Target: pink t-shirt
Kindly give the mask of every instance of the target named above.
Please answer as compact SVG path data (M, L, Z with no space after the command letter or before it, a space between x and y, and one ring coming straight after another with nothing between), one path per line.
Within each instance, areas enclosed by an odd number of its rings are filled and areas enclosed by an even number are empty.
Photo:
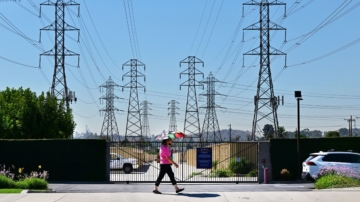
M165 158L167 157L165 156L171 157L171 151L169 147L165 145L162 145L159 152L160 154L160 164L173 164Z

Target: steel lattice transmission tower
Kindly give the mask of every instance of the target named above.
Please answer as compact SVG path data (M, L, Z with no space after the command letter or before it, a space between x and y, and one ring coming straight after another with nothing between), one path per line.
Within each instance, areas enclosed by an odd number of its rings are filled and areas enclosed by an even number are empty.
M119 133L115 115L115 111L121 111L114 106L114 100L116 99L120 99L119 97L114 94L114 88L117 87L121 87L117 84L109 77L109 78L106 82L106 83L100 86L100 91L101 91L106 88L106 94L100 98L100 102L103 100L107 101L106 102L106 107L100 110L100 115L102 111L105 115L104 114L104 119L101 131L100 136L105 136L106 134L106 139L111 139L113 142L114 140L113 136L116 134L119 135Z
M40 40L41 38L41 31L55 31L55 43L54 47L50 50L40 54L40 66L41 64L41 56L54 56L54 71L51 89L51 94L56 97L60 100L64 100L66 104L67 109L69 109L69 105L73 100L76 101L75 93L69 90L67 86L65 68L65 60L66 56L78 56L78 67L79 65L79 54L73 52L65 48L65 31L78 31L78 42L79 40L79 29L74 27L70 25L65 22L65 8L68 6L78 6L78 16L80 12L80 4L79 4L72 0L66 2L62 0L57 0L53 2L49 0L40 5L40 17L41 15L41 6L55 6L55 21L51 24L41 29L40 30Z
M276 30L284 30L286 35L286 29L275 23L270 21L270 6L285 6L285 17L286 15L286 4L277 0L270 2L266 0L257 1L253 0L243 4L243 6L252 5L259 6L260 14L260 21L247 27L243 30L260 30L260 46L244 54L245 55L256 55L260 56L260 67L257 88L257 93L254 98L254 102L255 106L252 129L252 140L253 140L262 135L262 128L267 122L273 124L275 136L278 137L279 128L277 110L280 100L274 94L274 89L272 80L270 64L271 65L270 57L276 55L285 55L285 68L286 66L286 53L280 51L270 46L270 32Z
M187 101L186 106L184 126L184 133L188 135L195 135L201 142L201 136L199 116L197 97L196 90L196 86L204 88L202 84L196 80L196 75L201 75L204 79L204 74L196 68L196 64L202 64L204 67L204 62L194 56L189 56L180 62L180 68L182 64L188 64L188 68L179 74L181 79L181 75L188 75L188 80L184 82L180 85L180 91L182 86L187 86L188 88Z
M144 67L144 71L145 69L145 64L136 59L132 59L122 65L122 70L123 68L129 66L131 70L122 76L123 81L125 76L130 78L130 82L123 86L122 89L123 91L125 87L130 89L130 90L127 119L126 127L125 138L130 137L136 138L140 137L141 138L143 136L142 131L142 126L140 109L138 95L138 88L144 88L144 93L145 91L145 86L138 82L138 78L140 77L144 77L144 82L145 80L145 75L138 71L138 67Z
M210 72L209 76L203 81L201 81L202 84L206 84L207 86L206 91L199 95L206 97L206 104L199 108L202 108L206 110L205 116L202 129L202 139L206 142L222 142L222 139L219 125L216 113L216 108L221 108L220 106L216 104L215 100L215 96L218 95L222 95L215 91L215 83L220 81L215 78L211 72Z
M175 131L177 130L177 126L176 115L177 115L179 114L175 111L180 108L176 107L176 104L181 104L175 100L170 100L172 101L168 102L168 105L170 105L168 108L169 113L167 114L170 115L169 131Z
M141 118L142 124L142 135L147 138L149 138L151 136L149 124L148 120L148 116L151 115L153 115L148 112L149 110L153 110L149 107L149 105L153 104L145 100L140 105L142 106L141 111L142 120Z

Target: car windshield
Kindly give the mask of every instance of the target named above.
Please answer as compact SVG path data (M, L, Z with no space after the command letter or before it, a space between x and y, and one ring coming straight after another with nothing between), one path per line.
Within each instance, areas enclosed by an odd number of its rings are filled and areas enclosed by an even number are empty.
M318 156L319 155L311 155L304 161L307 162L308 162Z

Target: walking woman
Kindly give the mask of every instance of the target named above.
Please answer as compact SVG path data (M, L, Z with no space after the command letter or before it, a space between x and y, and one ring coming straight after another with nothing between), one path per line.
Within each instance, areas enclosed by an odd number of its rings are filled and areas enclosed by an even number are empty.
M162 145L159 152L160 158L160 172L155 184L155 189L154 187L153 193L157 194L161 194L161 193L158 189L159 186L162 180L166 173L168 175L171 181L171 182L175 189L175 192L178 193L184 190L184 188L180 189L177 185L177 183L175 179L174 174L171 167L172 163L176 168L180 167L171 159L171 152L170 147L172 143L172 139L169 137L165 137L162 141Z

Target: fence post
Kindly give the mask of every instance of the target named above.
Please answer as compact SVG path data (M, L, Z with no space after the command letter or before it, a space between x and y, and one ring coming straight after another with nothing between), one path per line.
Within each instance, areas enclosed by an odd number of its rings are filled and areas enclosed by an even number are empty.
M108 142L107 140L106 145L106 158L105 156L106 162L106 181L110 181L110 152L111 142Z

